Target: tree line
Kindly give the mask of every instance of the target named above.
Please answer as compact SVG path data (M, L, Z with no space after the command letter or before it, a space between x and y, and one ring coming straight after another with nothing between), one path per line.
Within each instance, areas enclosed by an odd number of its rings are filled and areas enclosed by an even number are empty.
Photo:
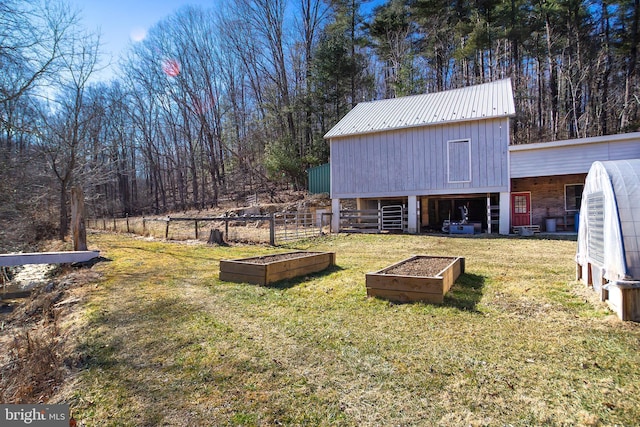
M511 77L518 115L511 122L512 143L518 144L611 134L639 130L638 59L640 0L466 0L394 0L369 2L362 0L232 0L207 7L184 6L153 26L142 41L133 43L118 61L119 71L110 81L96 81L101 55L100 35L83 27L81 15L63 2L0 0L0 170L0 217L25 211L31 224L45 223L55 217L60 237L68 232L68 193L72 185L82 185L92 215L130 215L205 208L217 205L221 197L239 197L259 190L275 196L281 187L305 188L307 168L329 161L329 148L322 136L358 102L445 90Z

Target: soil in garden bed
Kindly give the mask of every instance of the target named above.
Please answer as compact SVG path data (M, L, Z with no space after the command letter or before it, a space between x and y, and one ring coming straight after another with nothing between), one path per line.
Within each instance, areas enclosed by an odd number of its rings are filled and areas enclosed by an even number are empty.
M321 252L299 252L295 253L287 253L263 256L247 259L240 261L256 264L266 264L279 261L283 261L291 259L301 258L306 256L319 254Z
M381 273L386 274L409 276L434 277L452 263L453 259L451 258L441 258L419 257L414 259L413 259L385 270Z

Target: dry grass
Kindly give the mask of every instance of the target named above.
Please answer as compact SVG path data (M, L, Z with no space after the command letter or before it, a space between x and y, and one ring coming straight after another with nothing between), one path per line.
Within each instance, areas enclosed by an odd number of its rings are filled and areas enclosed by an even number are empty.
M89 227L94 230L111 231L134 234L163 240L166 236L169 240L182 241L197 240L201 242L207 242L211 229L217 229L223 231L227 230L229 235L225 235L225 240L237 242L269 243L270 234L268 221L230 221L226 229L224 221L211 221L199 220L197 228L194 221L170 221L168 228L166 219L145 219L137 217L134 218L123 218L108 220L89 220ZM198 233L196 239L196 229Z
M80 374L54 398L71 404L75 417L87 425L328 425L363 426L394 425L488 426L571 425L634 425L640 417L637 397L640 391L640 326L618 321L573 279L575 242L500 238L452 238L425 236L339 235L277 249L261 246L212 247L161 242L106 234L90 235L90 242L112 261L95 267L106 279L89 296L82 313L60 327L76 329L77 350L87 362ZM415 254L466 257L466 271L440 306L425 304L399 305L366 297L364 275ZM271 254L295 249L336 252L338 268L270 287L219 282L219 260Z
M65 380L69 372L68 367L73 361L67 357L69 349L65 335L61 335L58 320L68 315L72 306L81 300L73 294L77 282L84 283L98 279L98 275L87 272L64 272L60 269L60 276L52 280L46 285L35 290L30 298L23 303L12 313L2 318L0 322L0 347L4 350L0 355L0 403L36 403L45 402Z

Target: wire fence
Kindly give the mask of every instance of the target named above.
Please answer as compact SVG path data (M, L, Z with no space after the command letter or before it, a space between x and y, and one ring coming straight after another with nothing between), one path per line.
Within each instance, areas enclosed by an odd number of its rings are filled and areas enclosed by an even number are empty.
M295 241L319 236L325 233L329 233L329 219L330 214L324 213L320 214L308 211L302 212L290 212L278 213L273 215L274 221L274 239L278 242Z
M224 240L231 242L264 243L274 246L281 243L316 237L329 232L327 213L318 215L308 211L298 212L275 213L270 215L248 215L238 216L228 215L212 217L135 217L87 219L87 228L99 230L136 234L141 236L172 240L196 240L205 242L210 241L210 237L213 230L217 230L223 233Z

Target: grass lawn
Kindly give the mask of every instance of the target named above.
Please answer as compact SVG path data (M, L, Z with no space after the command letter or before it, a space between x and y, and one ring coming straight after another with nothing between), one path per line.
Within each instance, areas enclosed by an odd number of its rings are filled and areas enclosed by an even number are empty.
M90 245L112 261L95 265L105 278L88 292L79 314L62 326L76 329L77 351L86 363L71 385L60 392L57 399L70 403L74 417L86 425L264 425L386 426L395 425L487 426L578 425L637 425L640 419L640 325L618 321L575 278L575 242L520 238L458 238L400 235L338 235L276 248L261 246L214 247L145 240L122 235L91 234ZM440 306L425 304L395 304L366 296L364 275L415 254L466 257L466 270ZM337 268L267 287L218 281L219 260L284 252L292 249L337 252Z

